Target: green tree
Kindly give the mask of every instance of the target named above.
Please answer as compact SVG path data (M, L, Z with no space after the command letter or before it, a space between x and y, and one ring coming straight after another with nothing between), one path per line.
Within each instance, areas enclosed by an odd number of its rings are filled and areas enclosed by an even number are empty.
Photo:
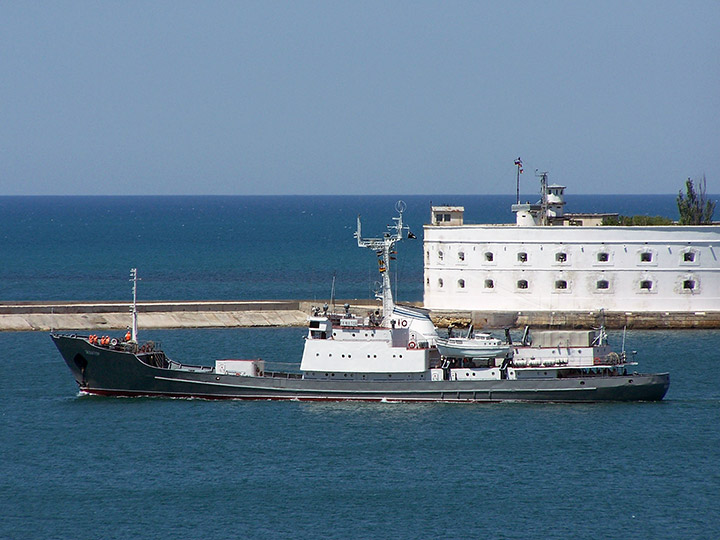
M680 216L679 225L692 225L707 224L711 223L717 201L709 201L706 196L706 179L704 174L702 180L698 183L697 192L692 179L688 178L686 182L686 194L684 197L681 190L677 198L678 211Z

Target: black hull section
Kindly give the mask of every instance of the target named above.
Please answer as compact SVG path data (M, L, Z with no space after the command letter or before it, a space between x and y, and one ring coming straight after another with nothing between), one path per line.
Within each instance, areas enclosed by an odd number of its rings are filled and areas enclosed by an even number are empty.
M381 381L317 380L288 377L246 377L229 374L219 374L209 370L170 369L148 365L133 353L91 345L85 338L52 334L52 338L73 374L82 392L96 395L137 397L148 396L217 399L332 401L467 402L523 401L542 402L655 401L662 400L669 386L669 374L635 374L623 376L514 380L454 381Z

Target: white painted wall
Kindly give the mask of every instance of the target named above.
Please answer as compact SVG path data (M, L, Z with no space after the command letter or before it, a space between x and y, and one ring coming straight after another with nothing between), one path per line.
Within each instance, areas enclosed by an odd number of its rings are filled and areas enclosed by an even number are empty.
M720 311L720 226L584 227L521 227L514 225L482 225L440 226L426 225L424 231L424 304L431 309L522 311L595 311L602 308L611 311ZM597 289L597 281L608 281L608 289ZM520 280L527 280L527 289L517 288ZM686 261L684 253L694 253L694 261ZM525 262L518 259L519 252L528 254ZM598 260L599 253L607 253L607 261ZM557 288L556 282L566 282L566 289ZM643 261L641 253L649 253L650 261ZM641 282L649 282L651 289L641 288ZM694 283L694 288L684 288L685 281ZM485 287L486 280L492 280L494 287ZM485 253L492 253L491 261Z

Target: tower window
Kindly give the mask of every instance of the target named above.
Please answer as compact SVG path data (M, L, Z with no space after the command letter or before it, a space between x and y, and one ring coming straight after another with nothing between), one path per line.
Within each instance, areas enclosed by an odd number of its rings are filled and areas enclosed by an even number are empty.
M528 281L526 280L518 280L517 283L517 288L520 289L528 289Z
M491 279L486 279L484 283L485 288L489 288L490 289L494 288L494 281Z
M526 252L520 252L517 254L517 258L519 262L527 262L528 258L528 256Z
M568 253L560 252L555 255L556 261L562 263L567 262L567 254Z
M609 260L609 253L605 252L601 252L597 254L597 261L600 262L608 262Z
M609 288L609 282L606 280L600 280L596 282L596 288L600 290L610 289Z
M653 282L650 280L644 280L640 282L640 288L644 290L651 290L653 285Z

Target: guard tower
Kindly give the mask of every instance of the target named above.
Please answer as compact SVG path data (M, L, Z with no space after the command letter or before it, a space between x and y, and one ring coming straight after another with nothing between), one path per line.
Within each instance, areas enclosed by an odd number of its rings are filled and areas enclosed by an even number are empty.
M464 207L462 206L431 206L431 224L439 226L458 226L463 225Z

